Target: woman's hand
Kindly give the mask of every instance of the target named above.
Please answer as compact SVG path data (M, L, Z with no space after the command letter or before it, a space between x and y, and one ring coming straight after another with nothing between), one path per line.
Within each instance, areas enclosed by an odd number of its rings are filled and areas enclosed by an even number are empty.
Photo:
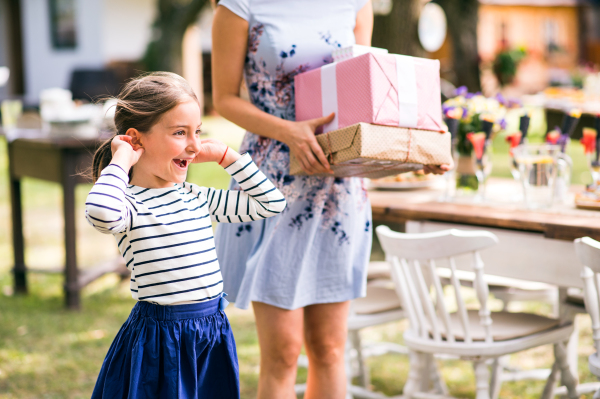
M241 157L238 153L219 140L209 138L200 140L198 146L200 150L196 155L192 162L193 163L216 162L221 164L221 166L225 167L231 164Z
M453 163L449 164L445 164L436 166L437 165L425 165L423 169L424 173L427 174L432 173L438 175L443 174L446 172L450 171L453 167Z
M323 151L317 141L315 134L317 127L330 122L334 119L335 114L333 113L327 116L299 122L290 122L289 128L285 138L281 140L287 144L290 150L299 161L304 171L309 174L314 174L333 173Z
M137 163L144 151L144 148L137 144L134 145L132 136L122 135L116 135L111 142L111 150L113 157L112 163L114 163L120 166L125 170L128 170Z

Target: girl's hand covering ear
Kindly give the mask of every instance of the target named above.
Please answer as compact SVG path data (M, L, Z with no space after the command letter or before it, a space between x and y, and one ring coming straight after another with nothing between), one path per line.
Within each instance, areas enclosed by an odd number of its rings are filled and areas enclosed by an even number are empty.
M128 163L130 167L137 163L144 151L144 148L139 145L132 142L132 137L125 135L116 135L113 139L111 143L111 148L113 159L118 158L123 161Z

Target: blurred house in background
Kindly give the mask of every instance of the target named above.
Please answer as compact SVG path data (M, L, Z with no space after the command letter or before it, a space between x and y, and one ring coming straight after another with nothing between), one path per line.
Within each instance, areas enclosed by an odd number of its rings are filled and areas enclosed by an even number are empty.
M0 89L0 98L15 95L22 95L26 105L38 104L41 90L53 87L70 88L70 84L92 79L105 86L114 95L114 81L118 85L128 78L139 72L142 67L139 63L152 36L152 26L156 13L158 0L0 0L0 65L7 66L11 69L11 77L8 85ZM192 46L187 46L188 51L199 57L202 50L200 40L191 40ZM194 31L204 36L204 46L207 42L210 53L210 25L208 29ZM194 68L202 63L187 63ZM80 71L73 81L73 71ZM207 26L211 24L209 14ZM201 74L199 69L196 74Z
M597 68L600 63L600 2L596 0L479 0L477 39L482 72L482 86L490 95L499 89L499 83L492 70L492 65L500 52L520 49L525 51L525 56L519 64L513 87L515 94L535 93L552 84L559 85L571 85L580 67ZM452 81L452 40L448 37L441 49L427 55L441 60L442 74Z
M79 70L78 81L92 78L85 72L109 70L115 79L96 73L93 78L102 84L104 79L120 84L143 68L139 62L153 33L152 24L156 16L158 0L0 0L0 66L8 66L12 72L8 86L0 87L0 98L22 94L26 105L37 105L41 90L52 87L70 88L74 71ZM541 90L551 83L569 83L573 70L585 63L600 64L600 0L479 0L478 46L481 63L484 90L495 92L499 87L490 66L500 51L523 47L527 54L519 66L515 81L520 93L531 93ZM202 92L210 110L210 38L212 11L209 6L201 14L184 43L184 75L197 90ZM427 55L441 60L443 75L452 81L452 44L448 36L442 49ZM407 0L373 0L375 12L379 15L389 13L395 2Z
M69 88L72 72L77 69L92 70L101 70L109 66L123 64L139 60L151 35L151 28L157 0L21 0L0 0L0 24L4 31L0 38L0 63L11 67L12 84L5 89L5 95L24 93L25 104L36 104L41 90L51 87ZM17 60L20 54L22 61Z
M598 11L589 1L575 0L480 0L478 32L478 46L482 64L492 63L499 52L521 48L525 50L526 56L519 65L515 82L523 92L535 92L545 88L549 84L571 84L571 73L579 66L590 62L598 64L600 55L592 50L599 44L597 31Z

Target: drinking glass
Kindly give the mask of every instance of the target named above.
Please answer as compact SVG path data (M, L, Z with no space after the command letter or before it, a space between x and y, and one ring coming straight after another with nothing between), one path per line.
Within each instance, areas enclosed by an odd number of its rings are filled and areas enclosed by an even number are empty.
M2 128L8 129L16 127L18 120L22 113L22 102L19 100L3 100L0 105L0 111L2 115Z
M525 207L531 209L538 209L551 207L555 198L555 187L559 166L559 159L562 159L562 154L558 145L551 145L547 144L533 145L528 144L519 146L514 149L515 160L518 166L520 179L523 189L523 195Z

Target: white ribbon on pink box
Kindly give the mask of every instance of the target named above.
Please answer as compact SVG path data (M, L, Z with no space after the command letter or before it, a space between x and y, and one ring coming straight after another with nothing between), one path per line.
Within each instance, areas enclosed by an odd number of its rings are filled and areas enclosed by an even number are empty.
M296 120L306 120L328 115L335 111L335 119L330 123L323 126L323 132L333 131L360 122L421 129L443 131L439 74L439 61L393 54L366 54L326 66L295 76Z

